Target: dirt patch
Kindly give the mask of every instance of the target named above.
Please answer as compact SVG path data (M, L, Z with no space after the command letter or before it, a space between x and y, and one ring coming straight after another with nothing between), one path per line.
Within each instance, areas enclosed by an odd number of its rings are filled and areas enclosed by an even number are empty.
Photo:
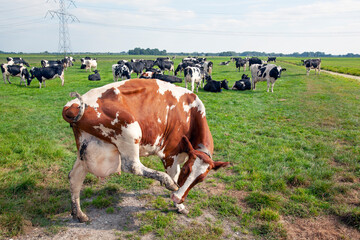
M284 226L286 228L288 239L305 240L311 239L314 240L323 240L352 239L360 239L360 232L353 228L350 228L340 222L336 217L332 216L321 216L323 217L311 218L313 219L301 218L285 217L280 221Z

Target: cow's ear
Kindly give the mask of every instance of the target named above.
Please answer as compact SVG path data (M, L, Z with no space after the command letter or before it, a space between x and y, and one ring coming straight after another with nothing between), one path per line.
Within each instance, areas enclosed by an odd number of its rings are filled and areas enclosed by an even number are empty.
M226 162L214 161L214 165L213 169L216 170L222 167L225 167L230 164L228 163L230 162Z

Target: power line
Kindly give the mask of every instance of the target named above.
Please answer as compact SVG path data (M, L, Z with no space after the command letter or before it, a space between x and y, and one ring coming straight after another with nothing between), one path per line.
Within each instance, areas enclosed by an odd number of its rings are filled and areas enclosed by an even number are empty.
M45 17L46 17L49 13L52 19L56 16L59 20L59 53L64 52L64 58L67 54L67 53L71 52L70 41L70 36L68 27L68 23L79 22L78 18L75 15L68 13L67 9L71 7L72 5L76 7L74 0L59 0L59 9L57 10L49 10L47 13ZM66 7L64 2L68 2L68 6Z

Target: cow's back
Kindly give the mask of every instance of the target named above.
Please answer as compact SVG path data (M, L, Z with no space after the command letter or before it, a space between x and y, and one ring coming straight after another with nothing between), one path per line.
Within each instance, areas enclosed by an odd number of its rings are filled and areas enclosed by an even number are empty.
M152 79L133 79L106 85L102 87L91 90L82 96L83 101L87 106L85 111L81 119L73 125L108 142L110 142L120 134L123 128L134 123L139 124L142 132L140 141L140 145L160 145L165 151L175 151L174 149L178 147L179 143L184 135L188 137L195 148L201 148L198 144L203 145L211 155L213 151L213 140L206 121L204 105L198 97L188 90L160 80ZM65 120L71 123L79 111L80 100L75 99L66 104L63 110L63 116ZM114 129L113 133L109 134L105 132L98 132L94 129Z

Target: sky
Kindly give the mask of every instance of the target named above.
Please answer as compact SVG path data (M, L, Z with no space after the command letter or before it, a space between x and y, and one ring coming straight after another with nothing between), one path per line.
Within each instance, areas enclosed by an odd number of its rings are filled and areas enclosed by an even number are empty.
M74 0L74 5L65 0L68 12L80 21L68 23L71 52L118 52L127 51L136 47L164 50L168 52L209 52L214 53L226 51L242 52L247 51L257 51L271 53L289 53L311 51L318 51L336 55L340 54L355 53L360 54L360 0L255 0L143 0ZM1 5L0 14L0 50L8 52L22 52L26 53L43 52L57 52L59 48L59 21L56 17L52 19L48 10L59 10L59 0L0 0Z

